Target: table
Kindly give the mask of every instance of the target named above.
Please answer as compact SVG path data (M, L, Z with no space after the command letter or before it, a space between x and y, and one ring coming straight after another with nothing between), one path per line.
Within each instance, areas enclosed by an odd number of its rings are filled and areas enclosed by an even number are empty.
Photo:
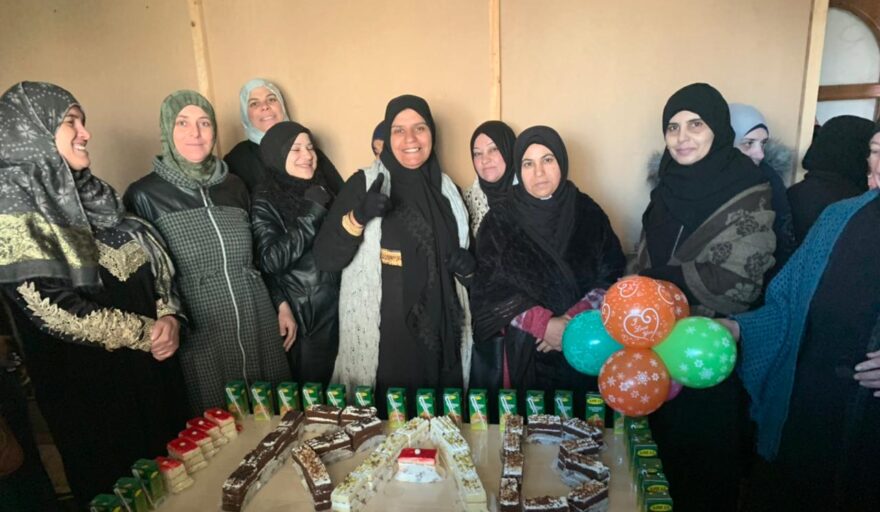
M238 438L225 445L209 463L208 467L191 475L196 482L191 488L171 497L160 510L164 512L203 510L220 510L222 484L246 454L256 446L262 438L276 426L280 418L276 415L271 422L255 422L251 416L245 420ZM370 501L365 510L369 512L412 512L451 512L459 510L455 503L457 494L454 483L447 477L443 482L434 484L418 484L393 481L387 484ZM313 511L311 496L300 480L289 460L258 493L245 509L249 512ZM559 446L524 444L523 451L525 456L523 497L545 495L567 495L568 490L553 469ZM500 436L497 425L490 425L488 431L472 431L466 423L461 430L471 447L473 459L488 496L489 509L494 511L500 478ZM609 512L636 512L636 495L629 473L629 465L623 444L622 435L614 435L609 428L604 437L609 448L602 453L602 460L611 470L610 501ZM353 457L328 466L328 471L334 484L338 483L369 454L360 452Z

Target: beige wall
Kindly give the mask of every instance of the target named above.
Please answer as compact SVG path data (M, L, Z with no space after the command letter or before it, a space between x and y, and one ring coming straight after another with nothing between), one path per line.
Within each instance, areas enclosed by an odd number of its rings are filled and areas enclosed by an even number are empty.
M544 2L502 1L502 117L519 130L538 123L556 127L567 144L570 162L570 178L604 207L627 250L638 239L641 216L648 200L645 165L651 153L663 149L661 110L669 96L682 86L698 81L707 82L718 88L728 101L754 104L765 115L773 135L792 147L796 144L811 5L810 0L774 0L714 1L701 0L593 2L574 0L554 0L549 10Z
M0 0L0 19L4 20L0 34L0 88L4 91L18 81L27 80L54 82L70 90L83 106L92 138L89 144L93 172L121 190L149 170L152 157L159 149L158 113L161 100L174 89L196 87L189 23L185 2L163 0L148 2L100 0Z
M440 153L445 169L464 187L474 179L467 146L472 129L490 116L493 99L489 0L325 0L321 2L295 0L155 0L148 2L101 0L0 0L3 20L19 20L0 30L0 88L23 79L53 80L69 88L85 105L94 136L91 145L95 172L121 188L144 173L158 147L158 104L173 89L198 87L189 15L190 6L203 12L208 80L218 114L221 150L226 152L243 137L238 111L238 88L248 79L260 76L276 81L284 91L292 116L315 131L324 149L346 176L370 161L369 137L389 98L408 91L428 98L438 124ZM659 118L665 101L677 88L694 81L706 81L718 87L729 100L755 104L767 116L773 135L792 146L797 143L813 0L673 0L622 0L618 3L580 0L501 0L501 116L518 130L534 124L547 124L559 129L569 149L572 181L602 204L627 247L635 241L648 195L644 167L650 153L663 147Z

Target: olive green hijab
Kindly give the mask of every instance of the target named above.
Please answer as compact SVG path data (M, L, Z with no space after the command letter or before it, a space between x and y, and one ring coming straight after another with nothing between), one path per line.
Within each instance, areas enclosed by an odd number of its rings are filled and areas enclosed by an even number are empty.
M199 93L191 90L179 90L166 97L161 106L160 113L160 121L162 157L163 164L168 168L178 171L187 177L201 183L208 181L213 175L216 165L216 157L213 153L213 149L216 144L217 128L215 113L211 103ZM214 130L214 140L212 144L212 151L205 160L199 163L192 163L181 155L174 146L173 134L176 118L181 110L190 105L199 107L206 112Z

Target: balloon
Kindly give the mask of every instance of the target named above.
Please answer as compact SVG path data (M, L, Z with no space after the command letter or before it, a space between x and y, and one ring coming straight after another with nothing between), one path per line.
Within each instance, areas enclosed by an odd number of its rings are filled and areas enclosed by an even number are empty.
M672 400L677 397L683 388L682 384L674 380L670 381L669 393L665 401L668 402Z
M685 386L695 388L707 388L718 384L729 376L735 365L737 354L736 345L730 333L725 327L711 319L703 317L689 317L678 322L667 338L653 349L666 365L672 378Z
M601 310L603 323L609 334L621 344L636 348L650 348L662 341L672 329L676 321L673 305L663 298L669 298L668 290L658 281L643 276L633 276L617 282L607 290Z
M567 325L562 338L562 351L569 364L578 371L593 376L598 376L602 365L610 355L623 347L609 335L602 324L601 315L598 310L589 310L575 316Z
M674 284L668 281L658 280L664 287L666 293L661 293L663 300L672 305L675 313L676 321L690 316L690 310L688 301L686 295Z
M651 350L626 347L611 355L602 367L598 378L599 390L608 405L615 410L627 416L642 416L652 413L663 404L669 393L670 380L668 372L659 357Z

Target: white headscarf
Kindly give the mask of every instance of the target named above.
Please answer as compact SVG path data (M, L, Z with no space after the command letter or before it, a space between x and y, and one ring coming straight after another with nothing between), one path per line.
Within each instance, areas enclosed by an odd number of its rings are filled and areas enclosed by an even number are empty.
M290 121L282 94L276 85L266 80L257 78L249 81L240 89L240 111L242 123L245 130L246 138L259 145L265 133L255 128L250 121L248 114L248 101L250 93L256 88L261 87L265 87L277 96L281 104L283 117L283 121Z

